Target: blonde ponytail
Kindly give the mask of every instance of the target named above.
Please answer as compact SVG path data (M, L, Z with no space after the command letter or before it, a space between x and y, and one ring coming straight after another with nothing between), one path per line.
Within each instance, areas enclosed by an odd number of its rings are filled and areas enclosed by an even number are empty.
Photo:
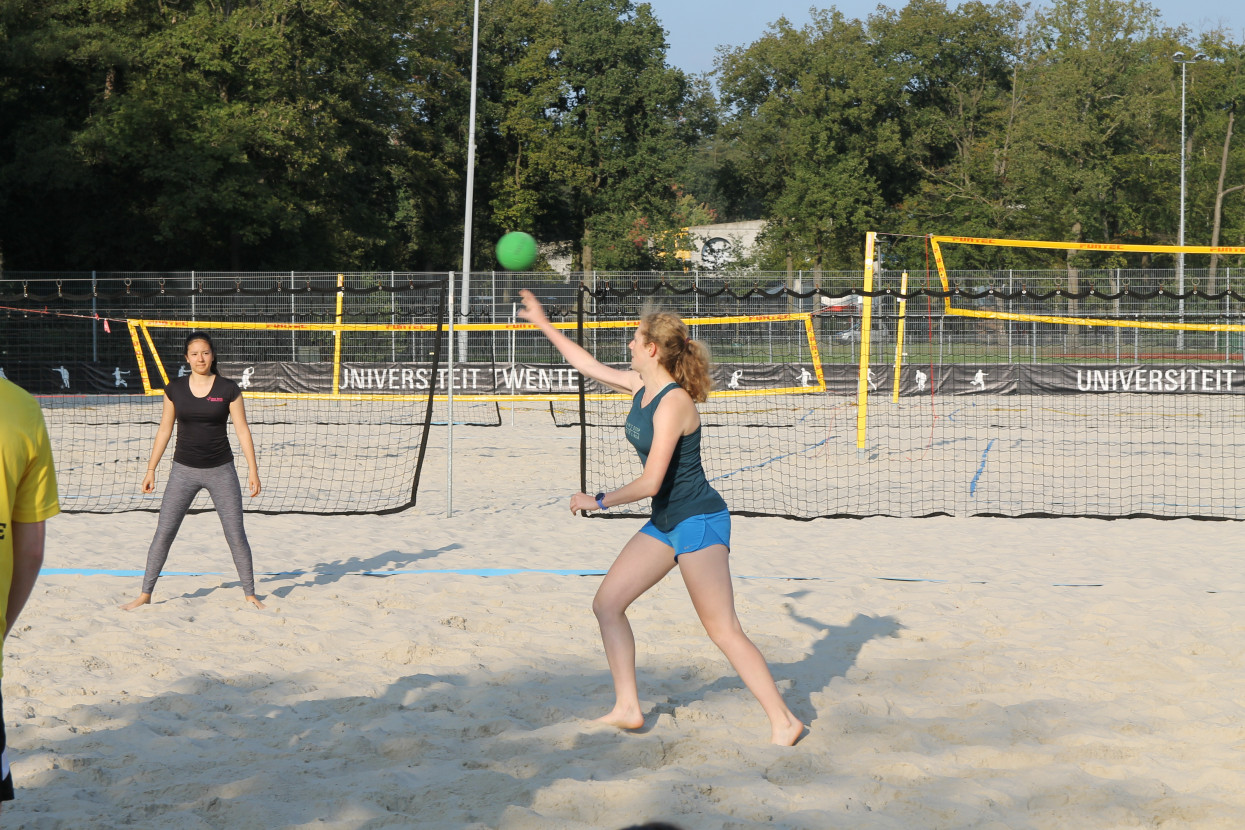
M640 322L647 342L654 343L658 346L658 359L680 386L698 403L704 402L712 388L712 380L709 369L710 363L710 353L707 345L690 338L687 325L676 315L668 312L653 312L644 316Z

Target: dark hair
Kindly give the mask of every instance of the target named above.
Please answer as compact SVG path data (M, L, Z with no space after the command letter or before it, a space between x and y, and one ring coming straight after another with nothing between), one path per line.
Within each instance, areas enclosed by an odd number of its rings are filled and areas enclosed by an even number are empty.
M213 355L211 364L209 369L210 373L219 375L217 356L217 351L211 337L206 332L198 331L192 331L186 338L184 343L183 352L184 358L188 353L190 344L198 339L206 342Z

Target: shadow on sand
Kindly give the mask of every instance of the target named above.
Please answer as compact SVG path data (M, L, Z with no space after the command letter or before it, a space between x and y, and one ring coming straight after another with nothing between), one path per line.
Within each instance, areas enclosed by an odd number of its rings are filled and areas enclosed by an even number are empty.
M629 734L584 721L609 707L612 685L599 660L522 655L522 646L490 633L478 645L483 655L503 644L512 658L455 672L411 674L376 685L352 680L348 668L325 677L309 672L275 671L228 676L213 670L182 679L160 695L136 700L91 699L58 717L17 723L9 741L17 748L19 800L5 807L5 825L36 828L138 824L163 827L248 826L402 827L441 828L497 827L517 817L533 824L549 804L568 803L585 826L619 828L643 817L696 821L692 826L735 826L737 805L684 785L687 765L721 766L720 774L765 777L778 753L798 751L770 747L752 733L707 742L696 728L652 729L658 716L715 691L747 692L723 659L724 676L708 684L687 675L684 665L643 672L643 685L664 694L644 729ZM858 615L845 626L830 626L788 608L793 619L823 632L802 658L772 665L776 677L793 679L792 709L808 723L817 718L810 697L847 672L866 642L901 630L896 620ZM408 565L438 554L389 552L367 559L349 558L323 564L279 595L367 570ZM828 759L806 752L810 774L829 774ZM609 787L610 799L580 798L596 787ZM359 694L323 693L358 683ZM341 660L356 657L345 643Z

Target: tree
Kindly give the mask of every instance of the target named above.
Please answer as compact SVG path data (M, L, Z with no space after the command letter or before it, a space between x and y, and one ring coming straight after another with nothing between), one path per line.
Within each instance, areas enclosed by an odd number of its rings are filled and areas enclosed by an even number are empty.
M117 204L116 193L124 192L125 182L98 174L73 143L95 102L115 94L116 75L105 68L134 36L133 27L113 26L111 9L105 4L93 20L77 2L22 3L15 0L0 0L0 237L11 269L91 267L97 251L104 262L109 252L118 250L115 228L140 226L143 220Z
M739 176L749 182L770 221L761 239L768 265L784 261L790 253L799 267L816 271L829 266L855 267L862 238L897 195L901 171L907 163L898 120L900 102L897 91L887 84L878 45L861 23L836 12L816 14L811 24L798 31L782 18L763 37L749 47L725 52L719 63L723 103L730 112L724 122L724 137L739 148Z
M1170 208L1152 195L1169 189L1162 184L1169 172L1175 172L1155 149L1165 147L1170 121L1170 38L1159 29L1153 8L1131 0L1056 0L1051 9L1036 15L1033 55L1020 72L1027 96L1017 118L1017 170L1027 226L1038 238L1104 242L1166 240Z
M13 253L26 264L160 268L365 267L410 253L412 218L446 173L418 113L420 13L435 7L376 0L347 6L326 0L255 0L239 3L196 2L187 5L56 2L25 18L22 3L5 0L4 18L11 22L3 60L26 81L5 97L20 126L5 136L1 176L6 192L4 208L29 207L30 222L49 228ZM37 180L58 167L65 172L45 179L54 199L45 205ZM41 251L57 251L63 259L53 263Z
M1205 136L1206 157L1198 167L1207 167L1206 173L1213 171L1214 184L1198 189L1199 201L1205 204L1205 198L1200 194L1213 195L1213 206L1210 212L1209 245L1219 247L1226 225L1228 238L1236 240L1232 244L1245 243L1245 211L1241 207L1242 200L1238 197L1234 211L1230 202L1225 222L1225 197L1245 190L1245 150L1236 139L1236 117L1245 101L1245 48L1227 42L1219 37L1210 37L1200 47L1214 60L1208 66L1198 66L1206 78L1199 91L1198 99L1201 128L1198 132ZM1217 289L1217 272L1220 256L1214 253L1210 256L1206 291L1213 294Z
M665 34L646 3L636 7L628 0L552 0L562 45L558 56L561 99L553 117L560 140L569 150L569 162L560 168L556 180L565 209L567 234L582 241L580 263L584 270L595 268L626 270L651 267L655 263L646 239L674 229L675 183L696 137L679 122L690 89L685 74L665 64Z
M902 230L915 234L947 232L992 237L1009 235L1023 219L1024 205L1017 193L1013 165L1017 121L1025 94L1019 85L1016 68L1026 53L1022 7L1006 1L993 5L970 1L953 10L934 0L914 0L898 13L881 11L871 19L871 27L890 56L891 81L903 89L903 139L913 165L913 185L892 218ZM966 249L960 256L991 257L1006 249ZM971 263L977 267L995 263L980 260Z

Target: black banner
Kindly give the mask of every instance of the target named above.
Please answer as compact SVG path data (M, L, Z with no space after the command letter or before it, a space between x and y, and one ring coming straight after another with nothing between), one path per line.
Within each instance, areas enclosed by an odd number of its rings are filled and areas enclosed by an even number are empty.
M128 365L105 365L96 363L67 361L49 362L23 363L8 366L0 365L0 377L4 377L31 393L39 395L116 394L139 394L143 392L142 380L136 365L132 362Z
M490 364L468 363L440 369L434 376L427 367L404 363L342 363L338 391L343 394L388 394L411 395L425 393L432 384L437 394L445 394L452 384L455 394L520 395L578 394L580 374L567 364ZM244 390L271 392L329 392L332 386L331 364L283 363L255 363L240 367L222 366L222 372L237 369L233 376ZM740 391L817 386L813 365L745 364L720 364L712 367L715 388ZM589 395L614 391L591 379L585 379L585 390Z
M1169 394L1239 394L1245 391L1245 364L1195 365L1175 366L1127 364L1123 365L1068 365L1027 366L1025 376L1027 382L1022 391L1028 394L1109 393L1122 393L1136 395Z
M1178 365L1101 364L966 364L950 366L905 365L900 372L900 396L940 395L1195 394L1245 394L1245 363ZM420 395L433 386L436 394L446 394L452 382L455 394L528 396L578 393L579 374L567 364L460 364L433 372L421 363L342 363L339 381L340 394ZM137 366L47 361L0 368L0 374L36 395L135 394L143 389ZM332 392L332 364L276 362L221 363L220 372L250 392L327 394ZM816 387L816 378L812 364L727 364L712 366L715 390L740 392ZM829 395L856 397L859 371L854 364L823 365ZM894 380L894 365L874 364L868 373L869 394L892 395ZM613 391L589 379L584 390L593 395ZM150 379L157 389L164 385L157 374ZM177 364L177 372L188 374L186 364Z
M1109 394L1150 395L1159 394L1245 394L1245 364L1150 365L1120 364L965 364L952 366L906 365L900 370L900 396L939 395L1021 394L1032 395ZM858 370L854 365L825 366L828 391L852 397L857 392ZM869 370L869 390L871 394L893 395L894 366L877 364Z

